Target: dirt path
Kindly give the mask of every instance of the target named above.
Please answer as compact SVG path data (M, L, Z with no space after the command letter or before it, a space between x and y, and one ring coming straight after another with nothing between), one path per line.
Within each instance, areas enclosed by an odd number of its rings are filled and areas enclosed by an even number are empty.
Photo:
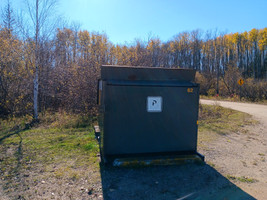
M254 197L258 199L265 199L267 196L267 128L267 106L265 105L219 101L207 100L201 100L201 104L214 104L233 109L251 114L254 118L260 122L259 124L247 127L243 127L237 132L221 137L217 140L209 144L209 149L200 149L200 152L206 155L206 161L214 163L217 170L225 176L227 175L232 177L235 184ZM254 183L249 183L236 180L234 179L238 177L246 177L258 181Z
M243 112L245 112L252 115L257 119L263 123L263 125L267 126L267 105L263 105L250 103L245 103L233 102L223 101L205 100L201 99L200 102L200 103L212 105L217 104L224 107L229 108Z

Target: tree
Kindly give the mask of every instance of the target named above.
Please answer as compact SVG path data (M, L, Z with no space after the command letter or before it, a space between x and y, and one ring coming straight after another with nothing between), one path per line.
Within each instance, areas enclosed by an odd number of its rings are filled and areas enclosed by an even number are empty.
M258 78L259 74L258 59L258 47L257 49L258 41L259 32L256 28L252 29L249 33L249 39L251 43L253 48L252 49L253 52L252 52L254 56L252 57L254 57L253 66L254 75L254 79Z
M54 27L53 24L54 26L55 21L50 19L53 14L56 4L56 0L35 0L30 3L29 0L26 1L26 2L28 10L28 15L32 31L29 31L30 35L29 36L27 36L32 38L34 42L34 59L32 63L34 70L34 76L33 85L34 83L33 97L34 119L38 121L38 104L39 84L39 68L42 62L40 54L41 44L46 42L45 41L49 39L50 34L49 34Z
M151 67L159 67L160 65L160 56L161 42L159 38L153 38L148 42L147 49L148 53L149 57L148 56L149 62Z
M2 20L3 27L0 26L0 113L3 114L11 113L15 110L15 106L18 106L17 102L16 95L14 95L15 91L18 89L14 83L18 83L17 81L19 77L18 71L20 71L20 65L18 57L18 51L20 53L21 43L13 34L14 27L15 23L15 19L13 14L13 10L9 1L8 0L6 5L2 13L2 17L3 21Z
M191 61L192 65L192 68L198 70L200 70L201 54L201 31L199 30L194 30L196 31L192 31L190 35L191 35L191 42L192 62Z
M266 51L265 51L267 47L267 28L263 28L265 29L261 29L259 33L260 37L259 42L259 48L261 52L261 65L262 73L262 77L265 77L267 80L267 68L265 63L266 63L265 59L265 55Z
M7 2L6 6L2 15L3 21L3 26L7 31L9 35L10 37L14 29L15 23L15 18L14 16L12 7L9 0L7 0Z

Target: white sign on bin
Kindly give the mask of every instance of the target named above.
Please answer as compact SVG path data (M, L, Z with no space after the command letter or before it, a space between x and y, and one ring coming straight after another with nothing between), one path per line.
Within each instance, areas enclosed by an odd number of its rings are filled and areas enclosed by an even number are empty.
M147 97L147 112L162 112L162 97L158 96L151 96Z

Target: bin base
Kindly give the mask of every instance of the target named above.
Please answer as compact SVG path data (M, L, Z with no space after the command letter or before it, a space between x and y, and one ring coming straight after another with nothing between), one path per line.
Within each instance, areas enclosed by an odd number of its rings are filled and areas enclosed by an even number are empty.
M204 156L198 153L194 153L196 154L177 155L173 156L163 156L145 157L141 157L121 158L117 158L113 160L112 165L118 167L130 167L147 166L166 165L178 165L190 163L194 163L203 164L204 162Z
M188 152L169 152L141 154L134 154L136 155L131 154L127 155L128 154L120 155L102 155L102 151L101 154L101 161L105 164L111 164L114 166L120 167L145 166L166 165L179 165L189 163L196 163L203 164L204 162L205 157L201 154L197 152L193 152L192 151ZM96 140L100 143L100 129L98 125L96 125L95 127L94 125L95 132L95 136Z

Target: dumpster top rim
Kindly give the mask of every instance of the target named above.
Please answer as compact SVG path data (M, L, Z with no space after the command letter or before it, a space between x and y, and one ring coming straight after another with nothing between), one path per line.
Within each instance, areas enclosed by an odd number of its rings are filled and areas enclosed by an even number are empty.
M101 70L101 79L104 80L124 80L139 81L143 80L150 81L167 81L171 80L182 81L189 81L194 82L196 70L190 69L165 68L159 67L136 67L116 65L102 65Z
M141 66L137 66L121 65L102 65L101 67L107 68L106 67L122 68L126 68L141 69L149 69L153 70L157 69L164 70L177 70L192 71L196 71L195 69L191 69L177 68L173 68L157 67Z

